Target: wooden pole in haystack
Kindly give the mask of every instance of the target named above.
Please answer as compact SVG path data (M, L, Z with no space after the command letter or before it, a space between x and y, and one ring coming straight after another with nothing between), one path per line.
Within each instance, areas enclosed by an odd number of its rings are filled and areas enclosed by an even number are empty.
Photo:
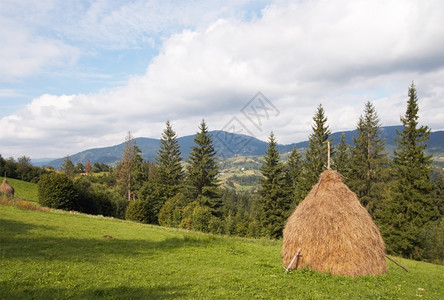
M386 256L387 258L398 266L405 270L407 272L408 272L410 271L399 263L395 261L395 260L391 258L387 255Z
M331 168L331 164L330 149L330 141L328 141L328 161L327 170L330 170Z
M301 248L299 248L297 252L286 269L286 272L288 272L296 259L299 257L301 250ZM295 268L297 269L297 264Z

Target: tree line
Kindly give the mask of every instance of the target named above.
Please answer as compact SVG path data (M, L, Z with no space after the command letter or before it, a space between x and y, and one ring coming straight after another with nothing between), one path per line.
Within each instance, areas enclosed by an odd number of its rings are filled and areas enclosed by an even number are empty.
M236 192L229 188L224 188L219 181L220 166L206 122L202 120L187 159L183 160L175 131L168 120L162 135L155 162L144 161L134 139L128 132L120 164L104 173L91 175L90 166L82 169L89 176L76 176L77 171L68 156L62 167L63 173L52 172L40 175L39 188L39 202L47 206L127 219L145 223L239 236L280 238L287 218L305 197L327 166L327 148L331 133L323 106L319 105L313 118L312 132L309 137L309 145L303 157L295 147L284 162L281 158L274 133L270 134L267 148L260 171L263 177L251 179L258 180L259 188L255 193ZM431 179L432 167L432 157L424 152L431 130L426 126L418 126L418 100L414 83L408 89L407 109L401 120L404 130L397 132L396 147L393 159L389 158L385 149L385 142L381 136L381 122L372 103L367 102L357 124L357 134L352 146L347 145L344 133L337 147L331 148L332 168L342 174L345 182L358 197L380 228L389 253L411 258L444 261L443 178L442 173L434 183Z

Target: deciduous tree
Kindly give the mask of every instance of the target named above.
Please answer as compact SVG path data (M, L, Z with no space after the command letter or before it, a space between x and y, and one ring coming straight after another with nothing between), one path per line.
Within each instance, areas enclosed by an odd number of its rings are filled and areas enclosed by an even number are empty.
M75 175L76 171L75 167L72 161L69 156L67 156L64 161L61 167L61 171L63 171L69 178L73 179Z

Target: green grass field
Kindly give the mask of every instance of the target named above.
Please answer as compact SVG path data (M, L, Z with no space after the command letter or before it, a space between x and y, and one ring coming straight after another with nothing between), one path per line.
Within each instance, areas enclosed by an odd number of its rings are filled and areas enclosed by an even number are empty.
M10 185L15 189L15 195L20 198L29 201L37 203L38 201L38 193L37 184L33 183L26 182L21 180L8 178L7 180Z
M312 271L294 271L286 274L280 262L281 241L255 240L217 236L195 232L145 225L119 220L58 211L48 212L24 210L0 205L0 299L88 299L95 298L150 299L194 298L207 299L385 299L444 299L444 266L436 265L396 258L410 270L409 274L389 261L390 273L386 275L351 278L316 273Z

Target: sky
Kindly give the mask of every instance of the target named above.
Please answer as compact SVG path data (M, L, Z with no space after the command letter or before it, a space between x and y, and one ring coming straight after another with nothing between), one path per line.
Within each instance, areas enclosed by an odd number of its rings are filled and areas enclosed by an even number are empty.
M444 1L422 0L349 1L345 0L256 1L242 0L179 1L141 0L125 1L3 0L0 6L0 124L0 153L3 157L60 158L88 149L122 144L129 131L135 137L160 138L168 119L179 137L196 133L201 120L205 119L209 129L248 134L265 141L273 130L278 143L287 144L307 140L312 130L313 117L319 105L323 106L329 127L334 132L354 129L367 101L373 103L383 126L399 125L401 116L405 114L408 88L414 81L419 99L419 123L430 127L433 131L444 130Z

